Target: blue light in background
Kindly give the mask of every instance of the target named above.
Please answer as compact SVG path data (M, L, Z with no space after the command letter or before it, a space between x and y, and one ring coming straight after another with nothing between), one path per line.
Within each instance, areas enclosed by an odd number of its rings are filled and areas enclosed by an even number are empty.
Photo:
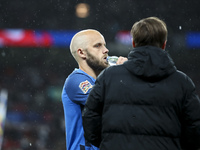
M200 32L191 32L187 34L186 37L186 43L188 48L200 48Z
M58 47L68 47L70 44L72 37L79 31L67 30L69 31L64 30L66 31L49 31L49 33L51 36L53 40L53 46Z

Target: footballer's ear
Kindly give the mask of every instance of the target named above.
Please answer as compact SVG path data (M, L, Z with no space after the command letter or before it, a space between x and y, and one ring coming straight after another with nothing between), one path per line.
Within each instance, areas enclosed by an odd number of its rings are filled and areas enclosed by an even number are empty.
M163 51L166 47L166 45L167 41L165 41L162 46Z
M85 59L86 57L86 51L81 48L80 47L77 51L77 55L80 57Z
M135 49L135 43L132 39L132 45Z

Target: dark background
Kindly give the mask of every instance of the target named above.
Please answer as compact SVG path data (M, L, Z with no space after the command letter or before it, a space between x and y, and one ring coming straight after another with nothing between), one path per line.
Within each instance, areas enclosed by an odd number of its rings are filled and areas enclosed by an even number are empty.
M153 16L159 17L165 21L168 27L169 36L166 49L172 57L178 69L184 72L191 77L195 84L197 89L197 93L200 94L200 72L199 68L200 64L200 48L191 48L186 45L186 36L188 32L200 32L200 2L197 0L170 0L166 1L156 0L151 1L143 0L87 0L83 1L77 0L0 0L0 29L13 28L55 30L78 30L91 28L99 30L104 36L107 42L107 46L110 51L110 55L118 55L126 56L131 49L131 45L123 45L116 41L115 37L118 32L124 30L130 30L134 22L146 17ZM61 150L65 149L65 136L63 108L60 95L65 79L77 65L69 51L69 47L67 46L64 48L58 48L54 47L46 48L34 48L4 47L0 48L0 89L8 89L8 103L6 124L5 125L4 138L2 150ZM90 5L90 15L86 18L78 18L75 14L75 5L81 2L84 2Z

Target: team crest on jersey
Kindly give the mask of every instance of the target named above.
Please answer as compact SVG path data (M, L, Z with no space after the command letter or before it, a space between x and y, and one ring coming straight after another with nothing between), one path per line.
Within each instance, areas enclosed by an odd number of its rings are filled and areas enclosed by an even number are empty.
M89 81L85 80L87 81L84 81L79 84L79 87L83 92L85 95L91 87L92 89L92 85Z

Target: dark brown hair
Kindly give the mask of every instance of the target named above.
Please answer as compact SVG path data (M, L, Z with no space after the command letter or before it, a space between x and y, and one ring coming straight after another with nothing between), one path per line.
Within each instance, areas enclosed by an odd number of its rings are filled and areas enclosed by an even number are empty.
M162 47L164 43L167 39L167 28L165 22L156 17L150 17L143 19L133 24L131 31L131 34L133 38L134 44L135 42L135 47L142 46L144 46L149 45L158 47L162 48Z

